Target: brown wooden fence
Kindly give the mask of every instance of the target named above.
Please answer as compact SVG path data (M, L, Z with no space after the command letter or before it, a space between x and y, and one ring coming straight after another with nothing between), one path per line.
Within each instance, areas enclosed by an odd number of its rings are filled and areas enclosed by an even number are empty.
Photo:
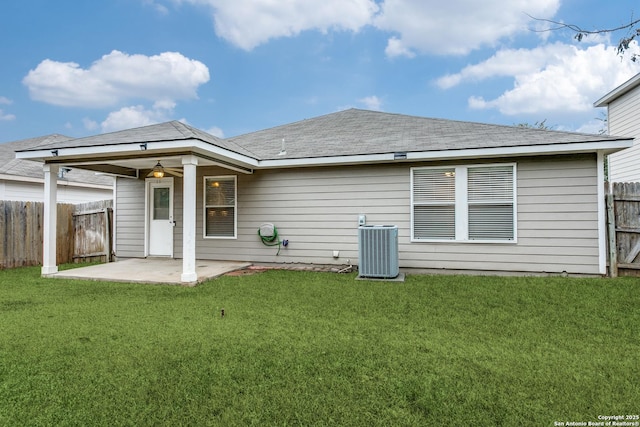
M91 260L110 261L112 234L112 202L109 200L78 205L57 204L57 264ZM38 202L0 201L0 269L24 266L41 265L42 261L44 203Z
M73 262L86 261L95 261L110 262L111 258L113 234L113 218L111 206L104 203L95 203L77 206L73 215L74 239Z
M634 183L614 183L611 192L607 197L608 227L609 255L609 271L611 276L623 275L640 276L640 182Z

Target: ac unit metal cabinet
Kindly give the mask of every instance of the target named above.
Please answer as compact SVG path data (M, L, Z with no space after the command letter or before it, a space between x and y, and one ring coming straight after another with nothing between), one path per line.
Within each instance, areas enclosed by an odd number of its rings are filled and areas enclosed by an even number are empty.
M399 274L398 247L398 230L397 226L391 225L372 225L368 226L360 226L358 230L359 236L359 277L380 278L396 278Z

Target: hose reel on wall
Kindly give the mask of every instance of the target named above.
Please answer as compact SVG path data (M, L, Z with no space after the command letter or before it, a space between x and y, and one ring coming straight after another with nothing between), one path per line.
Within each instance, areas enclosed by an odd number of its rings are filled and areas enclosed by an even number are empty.
M274 224L268 223L263 223L258 230L258 234L263 244L267 246L278 246L278 250L276 255L279 255L280 250L282 246L288 246L288 240L280 240L277 229Z

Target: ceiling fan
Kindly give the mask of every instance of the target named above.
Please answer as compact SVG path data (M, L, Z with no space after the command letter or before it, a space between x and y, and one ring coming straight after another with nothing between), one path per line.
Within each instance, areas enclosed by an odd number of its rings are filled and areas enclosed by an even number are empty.
M169 174L178 177L183 177L183 173L181 169L168 167L163 167L159 160L152 170L148 173L147 177L162 178L168 173Z

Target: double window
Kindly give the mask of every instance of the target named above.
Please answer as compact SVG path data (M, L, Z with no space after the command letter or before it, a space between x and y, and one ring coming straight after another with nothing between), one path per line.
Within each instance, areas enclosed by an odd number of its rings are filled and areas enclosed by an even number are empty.
M237 176L204 177L204 237L221 238L236 238L237 206Z
M411 168L412 241L463 241L512 242L516 240L516 201L515 164Z

